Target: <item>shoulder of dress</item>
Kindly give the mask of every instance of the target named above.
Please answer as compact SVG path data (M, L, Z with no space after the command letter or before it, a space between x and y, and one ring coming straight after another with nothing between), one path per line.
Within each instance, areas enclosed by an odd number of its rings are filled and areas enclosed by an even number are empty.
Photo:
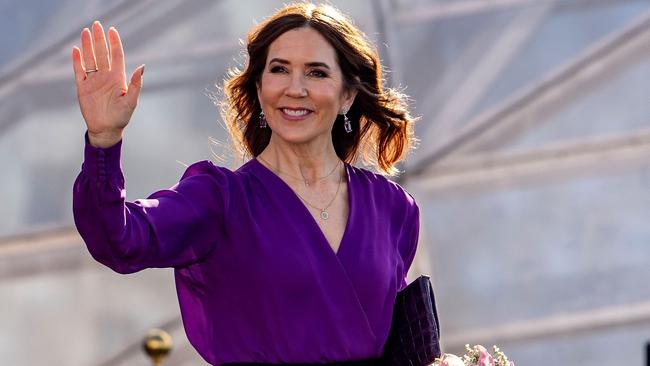
M223 173L225 168L218 166L209 160L202 160L193 163L186 167L185 171L184 176L191 176L191 175L215 173L220 172L218 173Z
M237 180L245 172L241 172L241 168L234 171L227 167L221 166L216 164L212 161L208 160L203 160L192 163L191 165L187 166L180 180L195 176L203 176L215 178L222 180L226 180L230 181Z
M356 175L359 181L369 189L382 195L387 196L387 198L396 203L403 203L409 206L416 205L414 197L403 187L398 183L381 174L371 171L367 169L350 165L352 173Z

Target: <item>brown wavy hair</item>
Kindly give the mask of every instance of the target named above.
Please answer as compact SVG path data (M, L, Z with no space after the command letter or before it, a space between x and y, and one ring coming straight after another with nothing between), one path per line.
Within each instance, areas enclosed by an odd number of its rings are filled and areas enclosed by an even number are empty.
M222 115L236 149L245 156L258 156L268 145L272 133L269 128L259 128L259 117L261 108L257 95L257 85L264 69L270 44L282 34L295 28L309 27L319 32L334 48L343 77L344 88L358 90L355 100L347 114L353 129L352 133L345 133L342 115L337 116L332 132L333 145L340 160L352 163L360 156L366 165L371 165L380 172L391 175L398 173L395 164L405 157L414 144L413 129L414 118L410 116L407 107L407 97L396 90L383 87L382 68L377 52L361 31L345 16L331 5L316 5L309 3L288 4L248 32L246 44L247 62L243 70L231 69L228 77L224 82L224 99L221 104Z

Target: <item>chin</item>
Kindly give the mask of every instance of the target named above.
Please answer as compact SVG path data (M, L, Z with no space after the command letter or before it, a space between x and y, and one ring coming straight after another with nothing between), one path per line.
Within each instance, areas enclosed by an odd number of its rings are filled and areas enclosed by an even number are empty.
M304 144L318 139L322 134L315 133L314 131L306 131L302 129L297 128L293 128L285 129L282 128L273 130L276 139L277 139L290 144ZM331 136L331 133L328 133L328 136Z

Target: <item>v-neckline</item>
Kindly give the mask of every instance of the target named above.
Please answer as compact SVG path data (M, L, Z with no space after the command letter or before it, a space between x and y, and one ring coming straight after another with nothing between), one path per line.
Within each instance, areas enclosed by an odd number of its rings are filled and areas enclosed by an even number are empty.
M347 191L348 215L343 233L339 242L337 250L335 251L322 230L306 205L289 185L274 172L263 164L255 157L252 160L268 175L279 182L279 183L293 198L295 204L302 208L303 215L306 215L311 222L312 228L318 232L322 242L326 245L330 253L334 254L338 258L340 258L340 254L348 234L353 213L353 190L351 182L352 179L350 166L347 162L343 162L344 166Z

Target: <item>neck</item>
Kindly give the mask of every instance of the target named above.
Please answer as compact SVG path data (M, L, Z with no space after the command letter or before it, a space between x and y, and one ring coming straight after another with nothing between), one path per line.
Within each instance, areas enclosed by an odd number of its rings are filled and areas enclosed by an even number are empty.
M272 134L269 144L259 156L262 161L270 165L275 172L294 180L306 180L310 185L315 187L330 182L339 183L339 175L336 170L340 171L340 160L336 153L331 139L318 141L315 141L307 145L295 145L284 142L277 138Z

